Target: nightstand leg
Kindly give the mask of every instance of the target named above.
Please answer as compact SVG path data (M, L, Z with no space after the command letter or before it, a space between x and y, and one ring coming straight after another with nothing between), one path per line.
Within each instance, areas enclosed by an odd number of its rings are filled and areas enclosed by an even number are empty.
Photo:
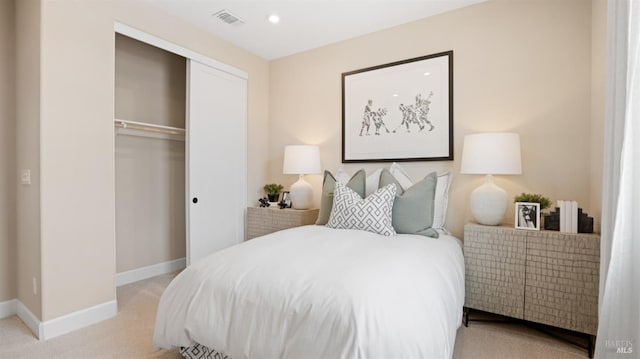
M463 322L465 327L468 327L469 315L469 313L470 309L466 307L463 307Z
M593 358L594 354L594 350L595 346L596 336L592 335L589 335L588 340L588 349L587 347L588 352L588 356L589 358Z

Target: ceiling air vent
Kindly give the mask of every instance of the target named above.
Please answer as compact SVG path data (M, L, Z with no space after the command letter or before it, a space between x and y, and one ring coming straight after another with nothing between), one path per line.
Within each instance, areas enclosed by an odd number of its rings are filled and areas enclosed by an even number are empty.
M231 25L241 25L245 23L243 20L226 10L221 10L213 14L213 17L219 19L219 20Z

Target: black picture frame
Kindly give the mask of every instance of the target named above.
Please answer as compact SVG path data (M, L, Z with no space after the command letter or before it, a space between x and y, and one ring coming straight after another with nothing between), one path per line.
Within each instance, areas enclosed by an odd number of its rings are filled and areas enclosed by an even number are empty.
M453 161L453 50L343 73L342 78L342 163L428 161Z

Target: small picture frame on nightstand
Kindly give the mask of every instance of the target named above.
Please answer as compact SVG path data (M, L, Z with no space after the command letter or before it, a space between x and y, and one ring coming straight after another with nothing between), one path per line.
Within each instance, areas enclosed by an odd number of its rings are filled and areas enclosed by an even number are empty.
M534 230L540 230L540 203L522 202L515 202L515 229Z
M285 204L283 208L291 208L292 206L292 202L290 198L290 192L288 191L284 191L282 194L282 198L281 203Z

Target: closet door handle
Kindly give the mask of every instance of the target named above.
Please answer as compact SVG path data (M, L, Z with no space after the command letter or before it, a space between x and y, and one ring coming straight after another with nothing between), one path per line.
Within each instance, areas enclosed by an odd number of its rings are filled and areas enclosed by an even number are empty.
M198 203L198 198L196 197L195 196L192 200L193 203L196 204Z

